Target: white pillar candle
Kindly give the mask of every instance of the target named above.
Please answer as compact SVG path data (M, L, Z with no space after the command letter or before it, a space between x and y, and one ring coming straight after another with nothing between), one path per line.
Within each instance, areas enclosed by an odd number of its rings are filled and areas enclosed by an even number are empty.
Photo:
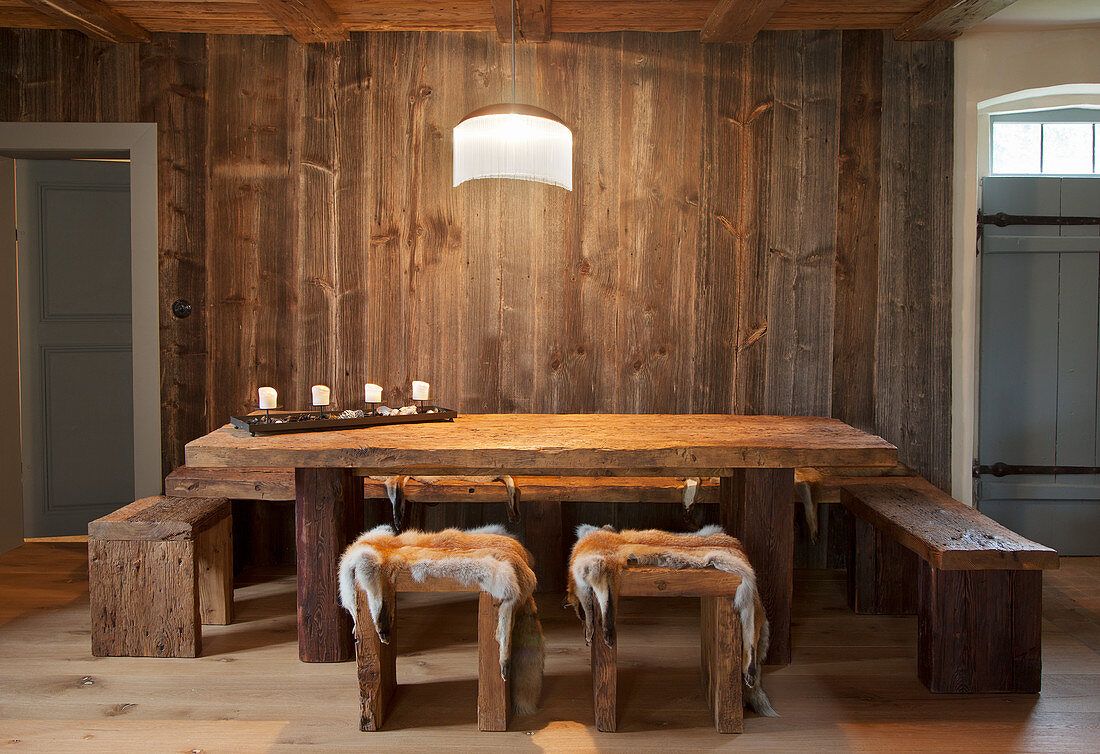
M365 385L365 402L370 403L378 403L382 401L382 387L376 384L369 383Z
M412 400L429 400L429 383L415 380L412 383Z
M260 387L258 391L260 409L275 409L277 406L277 391L271 387Z
M328 406L330 403L330 388L323 385L316 385L312 387L312 405L317 406Z

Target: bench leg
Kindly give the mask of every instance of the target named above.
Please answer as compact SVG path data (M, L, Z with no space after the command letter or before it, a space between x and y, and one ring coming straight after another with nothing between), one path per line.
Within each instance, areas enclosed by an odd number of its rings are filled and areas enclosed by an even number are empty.
M716 731L720 733L739 733L743 731L742 685L740 664L742 651L741 628L733 597L701 597L701 656L703 688L708 704L712 711Z
M382 498L372 498L364 500L364 515L363 532L368 531L382 524L387 524L392 525L392 507L388 499Z
M404 505L405 506L403 524L400 531L417 530L425 530L426 512L427 507L425 503L418 501L411 501L406 499ZM392 516L392 506L390 506L391 510Z
M478 728L482 731L507 731L510 708L509 682L502 677L499 659L499 643L496 637L500 603L484 592L479 593L478 627Z
M358 592L356 603L357 614L355 630L355 646L361 706L360 731L375 731L381 728L389 708L396 685L396 654L394 649L396 640L396 603L391 585L387 583L382 587L389 590L388 601L393 607L390 629L390 644L385 644L380 641L364 595Z
M91 648L95 656L197 657L201 652L201 631L193 541L116 541L89 539L89 580L91 615Z
M856 614L872 614L905 615L917 613L917 575L922 562L916 554L881 533L873 526L858 516L848 513L849 547L847 577L848 605Z
M233 597L233 560L232 517L228 516L195 538L195 553L198 583L199 605L201 624L229 625L232 621Z
M282 536L282 524L287 511L287 503L283 501L257 500L233 500L233 516L238 522L237 539L242 540L234 543L242 564L253 566L272 566L280 564L282 553L288 551Z
M922 562L919 581L920 604L918 623L918 671L920 679L933 693L1036 693L1040 691L1041 661L1041 594L1042 572L1021 570L951 571L936 569Z
M760 592L770 624L771 640L766 663L785 665L791 661L791 608L793 587L794 509L794 469L738 469L731 477L721 477L720 498L720 521L726 532L740 540L756 573Z
M520 504L525 546L533 555L535 563L534 569L537 580L537 591L541 593L562 593L566 590L564 582L567 569L563 548L562 514L560 501L526 501L521 499Z

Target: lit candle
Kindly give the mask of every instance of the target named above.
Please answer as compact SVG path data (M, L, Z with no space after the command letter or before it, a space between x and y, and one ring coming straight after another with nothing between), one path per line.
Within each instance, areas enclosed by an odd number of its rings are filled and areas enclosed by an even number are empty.
M382 400L382 387L376 384L369 383L365 385L365 402L370 403L380 403Z
M258 391L260 409L273 409L277 408L277 391L271 387L260 387Z
M331 392L329 387L322 385L316 385L312 387L312 405L317 406L328 406L330 403L330 398Z
M419 400L417 401L429 400L429 383L421 381L414 381L412 383L412 400Z

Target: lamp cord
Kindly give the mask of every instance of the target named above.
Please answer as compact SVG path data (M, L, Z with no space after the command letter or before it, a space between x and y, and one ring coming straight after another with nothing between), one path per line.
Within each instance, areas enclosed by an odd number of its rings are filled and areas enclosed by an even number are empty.
M515 41L515 0L511 0L510 4L511 8L511 63L512 75L511 86L512 92L511 101L514 106L516 102L516 64Z

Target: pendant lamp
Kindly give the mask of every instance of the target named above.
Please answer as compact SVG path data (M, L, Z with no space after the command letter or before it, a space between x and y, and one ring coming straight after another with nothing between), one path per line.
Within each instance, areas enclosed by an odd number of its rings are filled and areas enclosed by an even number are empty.
M453 130L453 186L457 187L466 181L487 178L504 178L540 182L572 190L572 132L558 117L539 107L515 104L515 6L512 2L512 101L480 108L468 114Z

